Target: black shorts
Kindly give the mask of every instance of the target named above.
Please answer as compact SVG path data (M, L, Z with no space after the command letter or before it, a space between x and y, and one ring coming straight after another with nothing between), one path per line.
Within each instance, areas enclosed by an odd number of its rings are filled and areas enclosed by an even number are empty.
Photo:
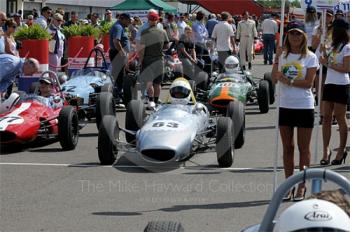
M350 92L350 85L340 85L330 84L326 84L325 86L324 84L323 95L322 100L341 104L347 104Z
M280 108L279 113L279 126L299 127L302 128L313 128L314 126L314 109L298 109Z
M142 81L149 82L153 82L153 84L161 84L162 80L163 82L164 68L164 63L163 59L160 59L156 61L144 61L142 65L142 70L140 74L140 78Z

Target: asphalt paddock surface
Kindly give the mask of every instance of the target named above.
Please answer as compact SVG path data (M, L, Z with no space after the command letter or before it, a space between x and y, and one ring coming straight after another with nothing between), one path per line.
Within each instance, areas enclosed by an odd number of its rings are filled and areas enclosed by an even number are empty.
M97 130L93 121L81 130L78 146L74 151L63 152L58 142L54 142L30 148L25 147L20 150L1 150L0 163L0 225L1 231L142 231L150 220L169 220L181 222L186 231L238 231L250 225L260 222L271 199L273 188L273 164L275 144L275 123L276 107L272 105L268 114L260 114L257 105L247 105L246 110L246 141L243 148L235 151L234 164L229 168L218 168L215 153L200 154L181 165L161 169L159 165L145 164L139 165L138 157L131 153L120 153L117 162L112 166L100 166L97 154ZM262 78L264 72L271 70L271 66L262 65L261 56L257 56L252 72L258 77ZM350 163L348 159L345 165L325 167L336 171L350 179ZM279 141L278 184L284 179L281 156L281 145ZM331 146L334 151L338 144L338 127L333 125ZM125 111L118 111L117 115L120 126L124 125ZM321 151L322 139L321 135L322 131L319 126L318 143L318 150ZM312 151L315 152L316 130L315 126L312 142ZM320 151L316 163L312 157L312 167L317 167L321 156ZM332 189L337 186L327 182L323 188ZM281 209L285 208L291 203L283 203ZM298 163L297 155L294 162Z

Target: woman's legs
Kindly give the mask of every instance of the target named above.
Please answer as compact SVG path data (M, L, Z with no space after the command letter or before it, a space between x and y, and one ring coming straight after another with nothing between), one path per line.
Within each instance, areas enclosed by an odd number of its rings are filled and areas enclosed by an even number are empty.
M323 122L322 126L323 144L323 158L324 160L328 160L329 146L331 135L331 130L333 114L334 103L327 101L322 101L323 107Z
M346 105L337 103L334 103L334 115L338 123L339 127L339 134L340 138L339 141L339 145L336 158L334 159L339 160L343 157L343 156L348 134L348 126L346 118Z
M285 176L287 178L292 175L293 175L294 167L294 142L293 135L294 129L293 127L285 126L280 126L280 130L281 138L283 146L283 160Z

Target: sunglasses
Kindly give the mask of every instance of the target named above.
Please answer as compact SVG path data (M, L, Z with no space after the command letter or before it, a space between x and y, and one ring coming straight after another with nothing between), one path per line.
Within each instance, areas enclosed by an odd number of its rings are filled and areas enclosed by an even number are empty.
M304 33L302 33L298 31L290 31L289 34L293 36L300 36Z
M18 26L13 26L10 28L16 29L17 27Z

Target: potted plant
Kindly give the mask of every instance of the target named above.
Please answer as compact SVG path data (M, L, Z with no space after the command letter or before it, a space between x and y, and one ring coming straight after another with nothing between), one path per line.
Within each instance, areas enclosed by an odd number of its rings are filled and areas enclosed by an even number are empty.
M43 29L39 24L35 24L30 27L22 27L18 29L14 36L16 40L20 42L20 47L19 51L20 57L31 57L37 59L42 66L40 71L45 71L48 69L48 65L49 39L51 39L50 33L45 29Z
M94 27L90 25L72 25L68 27L63 27L62 31L66 38L68 42L68 57L71 58L76 57L79 52L82 48L82 50L78 56L78 57L83 58L87 58L90 52L94 47L94 42L99 36L99 29Z

